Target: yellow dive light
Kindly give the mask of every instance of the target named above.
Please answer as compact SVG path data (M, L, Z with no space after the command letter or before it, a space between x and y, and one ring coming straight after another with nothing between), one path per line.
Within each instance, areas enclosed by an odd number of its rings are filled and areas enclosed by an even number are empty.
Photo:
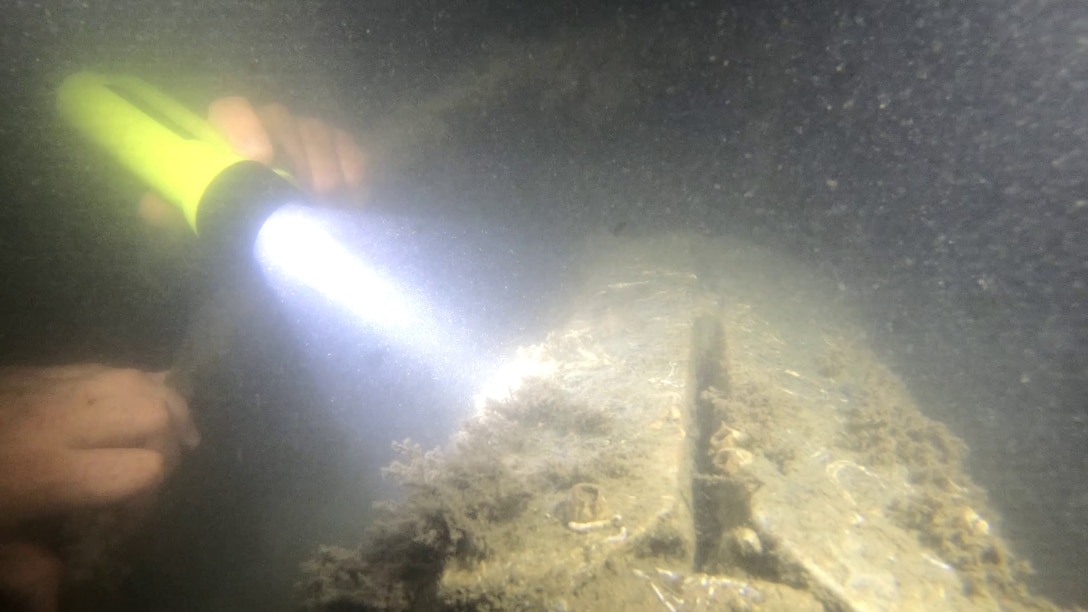
M203 240L228 251L243 250L250 255L258 231L265 220L277 207L303 199L285 174L239 156L213 126L174 99L136 77L80 72L67 78L58 89L57 103L60 114L80 132L112 154L124 167L182 211L189 224Z
M289 175L238 155L213 126L178 102L148 84L133 77L80 72L67 78L59 88L57 102L61 115L80 132L106 150L128 170L182 211L214 263L229 270L254 263L274 290L296 300L312 294L350 316L351 324L408 349L413 356L429 360L437 370L461 370L470 360L460 353L468 341L455 341L443 324L455 319L434 304L430 296L405 278L405 269L390 267L401 259L389 256L388 251L401 251L403 235L397 223L386 219L356 226L355 239L344 244L332 225L353 220L353 213L325 209L319 212L305 205L305 196L295 187ZM220 343L215 307L197 317L174 370L184 377L206 359L204 353ZM366 244L366 252L354 252L352 242Z

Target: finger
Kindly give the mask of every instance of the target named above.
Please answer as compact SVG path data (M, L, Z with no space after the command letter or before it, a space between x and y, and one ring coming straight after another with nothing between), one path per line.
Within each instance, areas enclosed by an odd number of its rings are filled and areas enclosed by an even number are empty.
M358 190L363 186L367 168L367 160L365 155L357 145L352 135L342 129L334 129L335 148L340 167L340 171L346 186L352 190Z
M247 99L239 96L232 96L219 99L210 104L208 110L209 123L222 133L234 150L247 158L267 164L272 162L275 152L272 142L260 118Z
M258 116L270 135L273 142L279 149L286 160L288 168L294 176L304 186L308 187L312 186L312 178L306 149L303 144L295 121L285 106L278 104L269 104L258 109Z
M86 403L93 403L105 398L121 395L154 395L156 390L161 386L151 374L134 368L106 368L83 382L80 390L83 394Z
M60 438L62 447L72 449L83 450L103 448L143 448L150 441L173 431L170 414L163 401L153 396L133 396L129 395L99 399L92 403L83 403L73 406L61 407L62 412L51 417L56 421L53 426Z
M319 195L328 194L341 185L343 181L332 129L325 122L312 118L301 118L298 123L298 128L306 153L311 175L311 189Z
M59 478L55 483L64 486L64 491L56 493L53 497L61 508L101 507L139 495L147 494L159 486L169 473L165 458L160 453L145 449L124 448L120 449L100 449L72 452L67 476Z
M150 226L163 229L178 229L186 227L188 223L183 213L175 206L170 204L153 192L148 192L141 197L138 206L138 213L141 219Z
M186 401L177 391L165 385L161 373L151 374L132 369L114 369L103 373L88 382L86 389L88 404L107 402L113 398L122 398L129 396L136 398L155 397L168 412L174 433L186 447L193 448L199 443L200 437L194 423ZM131 410L137 409L141 406L120 399L112 399ZM145 413L144 418L153 419L155 415Z
M64 437L64 445L69 448L78 449L142 447L149 441L168 434L173 436L175 429L171 414L164 400L156 395L135 395L127 394L100 398L91 403L84 403L62 408L63 412L55 417L59 419L56 427Z
M183 395L166 382L171 371L160 371L146 374L157 386L158 396L166 403L166 407L170 414L174 429L177 433L179 438L184 446L189 449L195 448L199 443L201 438L194 421L186 399Z
M175 430L183 445L190 450L199 445L201 437L193 419L186 400L178 391L163 382L160 386L160 396L166 401L166 405L171 415ZM163 377L167 373L162 373Z
M154 452L160 455L162 459L162 469L164 478L173 473L180 463L181 459L181 444L176 434L172 431L162 431L160 435L148 437L144 442L141 449Z
M73 510L103 507L152 490L159 486L167 475L165 459L161 454L150 450L126 448L62 451L43 456L38 453L3 457L5 464L13 468L0 473L0 515L5 523L17 524L26 520L59 515Z
M43 546L27 542L0 542L0 608L9 599L15 599L16 609L32 612L54 612L58 607L58 595L63 569L60 559Z

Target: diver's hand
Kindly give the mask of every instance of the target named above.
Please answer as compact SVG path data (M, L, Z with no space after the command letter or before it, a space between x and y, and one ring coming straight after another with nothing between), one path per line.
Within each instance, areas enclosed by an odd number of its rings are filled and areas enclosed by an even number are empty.
M47 368L0 369L0 604L4 593L13 593L32 610L54 610L62 568L58 557L25 528L43 520L61 517L74 511L130 503L138 504L159 486L177 464L182 451L196 446L200 440L183 397L165 385L165 375L111 368L99 364Z
M165 375L94 365L80 365L39 369L19 368L0 371L0 530L30 519L60 514L68 510L109 505L158 486L178 462L182 448L193 448L200 440L183 397L165 385Z
M303 186L319 196L331 195L338 191L359 190L363 184L366 162L363 154L350 134L312 117L292 115L283 104L270 104L254 109L247 99L240 97L225 97L214 102L209 106L208 121L221 132L236 151L245 157L268 164L279 164L289 171Z
M292 174L303 188L320 197L345 196L358 200L364 188L367 163L366 156L350 134L319 119L293 115L283 104L269 104L255 109L247 99L235 96L218 99L209 106L208 120L227 140L240 155L267 164L283 168ZM149 193L140 200L140 216L150 224L161 227L185 226L180 212L156 194Z

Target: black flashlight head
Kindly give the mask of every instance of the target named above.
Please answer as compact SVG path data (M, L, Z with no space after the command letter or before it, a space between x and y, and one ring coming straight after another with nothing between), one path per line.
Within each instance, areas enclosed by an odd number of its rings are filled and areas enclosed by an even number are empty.
M218 265L231 267L239 265L248 266L253 263L255 242L262 226L275 210L286 204L302 201L304 197L296 187L269 167L254 161L246 161L229 166L210 183L202 198L197 212L196 229L202 244L212 262Z

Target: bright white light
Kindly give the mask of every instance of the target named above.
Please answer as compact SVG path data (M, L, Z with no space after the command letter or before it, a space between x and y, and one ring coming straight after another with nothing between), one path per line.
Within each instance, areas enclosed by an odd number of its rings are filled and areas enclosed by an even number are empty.
M440 224L438 232L421 231L416 220L290 205L279 208L264 224L255 243L255 254L271 287L277 291L307 353L308 361L321 389L328 393L330 410L366 436L376 435L376 422L397 432L396 438L428 436L428 426L452 425L454 415L466 416L470 397L481 414L489 402L507 400L529 379L555 376L558 366L543 345L520 348L514 357L496 364L488 338L490 308L486 266L475 266L476 243L466 242L467 232L450 231L454 224ZM404 395L404 401L382 394L387 390ZM427 390L442 389L439 396Z
M299 205L289 205L278 210L266 221L259 234L256 246L256 255L269 275L306 286L352 314L360 321L384 330L406 330L413 325L413 316L419 316L420 304L414 304L392 280L384 277L364 261L361 254L351 252L335 240L323 223L306 208Z
M377 342L427 366L431 376L461 385L475 380L480 370L474 345L460 321L445 308L436 308L425 279L396 259L413 247L400 234L383 232L381 219L371 218L362 223L364 231L344 231L359 228L360 217L299 205L289 205L280 208L266 221L257 238L255 254L271 284L292 307L316 308L299 314L313 332L312 325L334 321L344 325L344 318L328 316L335 313L347 314L347 328L325 328L321 332L340 338L358 337L363 344L373 346ZM307 292L318 299L307 298Z
M555 374L558 365L555 360L547 356L542 344L518 348L515 357L502 363L499 367L480 388L473 398L476 411L482 411L490 401L506 401L522 387L525 381L532 378L546 378Z

